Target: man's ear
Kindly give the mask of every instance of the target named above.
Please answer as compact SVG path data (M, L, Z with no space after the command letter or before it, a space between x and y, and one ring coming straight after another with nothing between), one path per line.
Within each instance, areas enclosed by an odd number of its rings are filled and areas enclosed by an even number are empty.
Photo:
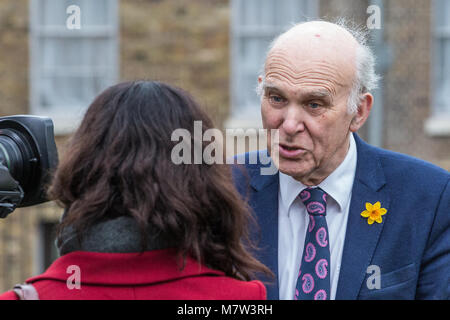
M373 103L373 96L369 93L364 93L358 106L358 109L353 118L350 124L350 130L351 132L355 132L359 130L363 125L366 121L370 113Z

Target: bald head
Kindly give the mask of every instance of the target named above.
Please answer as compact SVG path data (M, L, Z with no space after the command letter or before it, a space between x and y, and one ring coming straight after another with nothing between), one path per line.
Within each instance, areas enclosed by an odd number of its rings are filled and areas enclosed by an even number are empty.
M290 48L294 50L304 50L321 48L320 52L315 52L316 54L327 50L333 50L336 54L341 53L345 54L354 52L358 46L358 42L352 34L346 29L339 25L324 21L312 21L298 24L279 36L273 43L269 52L282 48Z

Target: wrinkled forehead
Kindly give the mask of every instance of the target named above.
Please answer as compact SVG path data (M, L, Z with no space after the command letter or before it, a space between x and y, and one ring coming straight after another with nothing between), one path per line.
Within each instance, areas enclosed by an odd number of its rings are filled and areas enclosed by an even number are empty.
M356 71L356 54L358 44L351 34L344 29L333 25L330 29L328 25L316 27L312 26L289 31L277 39L267 56L265 64L265 74L266 78L273 77L285 78L294 82L303 80L313 82L318 80L339 86L350 86L353 82Z

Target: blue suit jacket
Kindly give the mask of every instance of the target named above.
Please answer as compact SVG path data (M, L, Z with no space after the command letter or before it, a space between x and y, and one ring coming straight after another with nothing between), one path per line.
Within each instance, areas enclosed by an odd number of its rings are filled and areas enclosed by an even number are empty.
M450 173L422 160L370 146L355 134L357 149L357 168L352 190L352 196L337 291L335 299L450 299ZM268 299L279 299L278 276L278 203L279 181L278 173L274 175L260 175L260 169L264 166L259 163L249 164L249 154L245 154L245 165L232 167L235 185L254 211L259 226L251 232L260 249L254 254L275 273L276 279L260 278L267 281ZM370 225L360 214L364 211L366 202L374 203L381 201L382 207L387 209L387 214L383 216L383 222ZM378 266L380 271L381 289L369 289L375 274L368 268L372 265Z

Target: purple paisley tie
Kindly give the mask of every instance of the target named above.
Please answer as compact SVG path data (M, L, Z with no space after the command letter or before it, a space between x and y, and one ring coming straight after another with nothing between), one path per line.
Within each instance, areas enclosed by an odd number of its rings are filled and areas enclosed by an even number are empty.
M321 188L306 188L301 192L299 196L306 208L309 215L309 223L306 236L301 264L298 276L294 300L330 300L330 256L328 230L326 220L326 211L327 195Z

